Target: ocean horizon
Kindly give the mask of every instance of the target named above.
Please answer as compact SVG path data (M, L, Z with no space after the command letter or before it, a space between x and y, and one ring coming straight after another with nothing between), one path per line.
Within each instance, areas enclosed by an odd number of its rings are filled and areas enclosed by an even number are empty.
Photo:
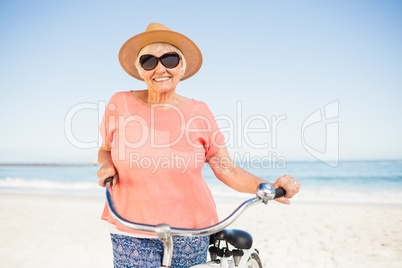
M284 174L290 174L301 182L301 191L294 201L309 202L327 202L385 204L402 204L402 160L350 160L339 162L336 168L319 161L287 161L285 165L275 166L269 166L265 163L245 162L237 164L255 175L272 182ZM104 196L104 189L98 186L96 173L100 166L95 163L0 163L0 193L54 194L89 195ZM231 189L218 180L214 175L208 164L204 164L203 176L215 198L245 198L252 195L239 193Z

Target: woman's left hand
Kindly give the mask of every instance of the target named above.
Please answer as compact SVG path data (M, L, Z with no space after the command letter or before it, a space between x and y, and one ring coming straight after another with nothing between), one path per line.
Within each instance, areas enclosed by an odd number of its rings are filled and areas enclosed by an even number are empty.
M273 185L275 189L279 187L281 187L285 189L286 193L287 194L283 197L275 199L277 201L281 203L287 204L291 204L289 199L291 198L300 191L300 183L292 176L288 175L284 175L276 180L276 181Z

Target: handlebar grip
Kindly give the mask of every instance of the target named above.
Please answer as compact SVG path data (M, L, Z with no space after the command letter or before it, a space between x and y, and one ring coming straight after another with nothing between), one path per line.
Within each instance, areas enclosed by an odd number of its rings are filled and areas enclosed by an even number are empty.
M277 198L285 196L286 192L282 187L280 187L276 189L276 193L274 199Z
M110 186L114 185L113 184L113 177L109 177L105 179L104 182L104 186L108 185L106 184L109 183L110 183Z

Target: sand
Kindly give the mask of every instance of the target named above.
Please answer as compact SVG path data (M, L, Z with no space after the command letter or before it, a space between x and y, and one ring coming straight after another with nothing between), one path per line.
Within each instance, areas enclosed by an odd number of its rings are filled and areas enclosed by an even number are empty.
M252 207L231 227L246 230L254 236L254 246L259 249L264 267L402 267L402 206L394 205L309 203L298 200L289 206L283 205L272 202L267 206L261 205ZM99 219L104 203L104 198L100 196L85 196L22 194L10 194L0 193L0 222L0 267L78 268L83 267L112 267L112 253L107 224ZM218 211L221 218L226 217L239 204L222 200L217 200Z

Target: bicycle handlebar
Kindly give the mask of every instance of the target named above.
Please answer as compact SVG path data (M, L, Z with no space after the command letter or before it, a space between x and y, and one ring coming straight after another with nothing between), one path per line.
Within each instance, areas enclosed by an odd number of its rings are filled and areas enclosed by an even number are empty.
M108 182L111 186L113 177L110 177L105 180L107 205L112 216L117 222L126 227L133 230L149 232L159 234L157 235L164 234L186 236L207 236L218 232L224 229L231 224L248 208L254 205L261 203L267 204L267 202L285 195L285 190L282 188L275 189L270 183L261 183L258 188L256 196L246 201L237 208L234 212L221 222L209 227L198 229L175 228L168 225L169 224L150 225L132 222L125 219L117 213L109 187Z
M104 186L108 186L107 185L109 182L112 187L113 183L113 177L109 177L105 179L104 182Z
M275 194L274 199L282 197L286 195L286 191L281 187L280 187L276 189L275 190Z

